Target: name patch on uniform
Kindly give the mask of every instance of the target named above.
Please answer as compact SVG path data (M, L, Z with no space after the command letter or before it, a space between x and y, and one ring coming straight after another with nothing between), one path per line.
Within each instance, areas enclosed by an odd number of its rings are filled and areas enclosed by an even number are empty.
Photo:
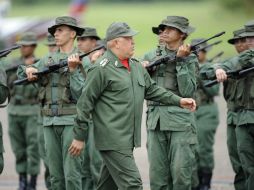
M109 59L104 58L106 59L104 59L100 62L100 66L104 67L109 61L107 60Z

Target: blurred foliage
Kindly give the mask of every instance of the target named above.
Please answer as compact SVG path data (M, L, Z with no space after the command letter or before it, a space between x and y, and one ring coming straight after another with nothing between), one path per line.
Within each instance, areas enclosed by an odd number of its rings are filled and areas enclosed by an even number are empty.
M137 2L168 2L177 2L181 1L185 2L190 1L194 2L201 1L209 1L207 0L127 0L129 1L123 0L90 0L90 2L108 3L112 3L113 2L118 3L122 2L125 3L132 2L130 3ZM15 0L15 3L20 4L35 4L42 3L42 1L40 0ZM69 3L72 1L70 0L44 0L43 3L48 3L52 2L55 3L59 2L64 3Z
M233 11L238 10L244 10L247 14L252 15L254 14L254 0L217 0L217 3L221 5L225 8ZM163 2L197 2L208 1L212 2L215 0L127 0L90 0L91 3L116 3L145 3L154 2L152 3ZM63 4L64 3L69 3L72 1L70 0L44 0L43 2L40 0L15 0L15 3L13 0L13 3L30 5L39 4L59 3Z
M218 0L218 2L226 8L233 11L238 10L244 9L243 10L248 14L252 14L253 16L254 4L254 0Z
M225 9L216 2L218 1L211 1L203 0L203 2L184 2L186 3L178 2L130 3L123 4L115 3L96 3L95 1L91 2L86 12L83 16L83 25L92 26L97 28L98 32L101 37L104 37L106 29L113 21L125 21L132 27L141 33L135 37L136 47L136 56L141 57L146 52L156 47L157 41L157 36L152 33L151 28L152 26L156 26L168 15L181 15L189 18L191 25L196 27L196 31L187 39L187 43L193 38L208 37L221 31L226 31L226 34L220 38L224 42L215 48L213 48L209 54L211 57L220 51L225 51L224 58L232 56L235 54L234 47L228 44L227 40L232 37L232 31L242 27L245 22L253 18L250 16L245 14L244 11L233 11ZM39 17L54 18L60 15L67 15L69 7L67 3L53 3L53 0L52 3L42 3L30 6L24 5L13 4L13 6L9 16L13 17L26 16L33 18L34 17ZM42 44L38 46L37 51L39 56L45 55L47 51L46 46Z
M38 4L40 3L41 5L42 1L40 0L16 0L11 3L20 4L25 4L29 5ZM57 3L65 3L65 4L70 2L70 0L44 0L43 3L48 3L52 2Z

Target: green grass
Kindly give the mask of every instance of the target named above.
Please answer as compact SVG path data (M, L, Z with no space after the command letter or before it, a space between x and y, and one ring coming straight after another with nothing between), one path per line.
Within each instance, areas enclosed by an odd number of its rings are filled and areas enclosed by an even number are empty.
M151 26L156 26L168 15L180 15L188 17L192 26L196 27L196 31L187 40L188 43L192 38L209 37L221 31L225 31L227 32L224 36L220 38L224 42L211 50L210 57L221 51L225 52L224 57L228 57L235 54L234 48L226 42L232 35L232 31L241 27L247 20L251 20L242 12L231 12L223 9L213 2L191 3L192 2L184 3L168 3L140 3L136 4L132 3L122 4L98 4L94 3L90 4L86 13L84 16L85 25L92 26L97 28L100 36L104 37L106 29L113 21L125 21L132 27L140 32L135 38L136 44L136 56L141 56L146 52L157 46L157 38L151 31ZM68 5L43 4L39 6L38 5L28 6L14 5L12 10L9 16L22 16L55 17L68 14ZM46 49L43 45L38 48L37 54L41 56L46 53Z

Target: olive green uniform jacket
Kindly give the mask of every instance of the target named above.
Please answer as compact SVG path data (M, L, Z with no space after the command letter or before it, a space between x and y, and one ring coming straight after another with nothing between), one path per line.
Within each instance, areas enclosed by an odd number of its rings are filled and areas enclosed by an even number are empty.
M205 87L204 84L207 81L202 81L200 76L198 82L198 88L196 94L196 99L198 107L197 111L195 113L197 126L198 138L199 143L198 146L198 164L199 170L205 170L211 174L214 167L214 158L213 151L214 139L215 133L219 123L219 116L217 104L214 102L214 98L219 92L219 84L215 85L211 87ZM203 63L199 65L200 72L204 72L210 67L211 63L207 62L208 63Z
M9 91L7 86L6 85L6 75L4 71L5 70L0 69L0 104L4 103L6 100L6 99L9 95ZM3 145L3 141L2 137L3 139L2 126L0 121L0 174L2 173L4 165L3 155L4 149Z
M156 85L140 62L134 59L129 59L130 68L130 72L125 68L119 60L109 49L88 71L88 76L86 81L86 85L78 102L77 107L77 124L74 130L76 140L84 140L91 114L94 122L95 130L95 141L96 147L100 150L116 150L131 149L134 147L139 147L141 144L141 123L143 108L143 103L145 99L161 102L165 104L178 105L179 107L180 97Z
M191 54L191 55L185 58L177 58L175 62L167 64L162 64L155 69L156 70L150 72L151 77L159 86L163 87L169 91L171 91L179 96L183 97L188 98L194 97L194 94L197 88L197 83L196 79L198 62L196 56ZM152 102L148 102L148 113L147 124L148 130L153 130L156 128L158 121L160 124L160 130L164 131L166 130L179 131L183 131L187 129L190 125L195 126L194 116L195 115L188 110L180 108L177 106L166 106ZM160 55L158 55L158 49L151 51L145 55L143 59L147 61L151 62L161 57L172 55L173 58L176 52L169 50L164 46L160 46Z

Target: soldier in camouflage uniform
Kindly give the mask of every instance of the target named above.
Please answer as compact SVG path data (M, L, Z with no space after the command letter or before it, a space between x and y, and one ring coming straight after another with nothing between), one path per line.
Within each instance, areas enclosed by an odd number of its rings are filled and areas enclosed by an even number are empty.
M40 159L38 149L38 142L37 135L38 131L37 118L39 110L38 99L38 90L35 85L29 84L22 86L17 86L13 85L13 81L17 79L16 72L19 65L24 65L29 66L35 63L37 60L34 54L37 44L36 34L29 32L23 34L17 44L22 45L20 50L21 54L20 58L15 59L10 61L6 60L4 63L4 68L6 72L7 78L7 84L10 89L11 100L8 109L9 130L8 130L10 138L12 150L13 150L16 160L16 170L19 175L19 190L36 189L36 184L37 176L40 170ZM27 183L27 175L31 175L29 180Z
M97 183L99 178L99 175L102 163L102 159L99 152L98 151L95 147L94 140L94 128L93 124L91 119L91 121L88 132L88 140L86 148L85 146L84 157L84 163L82 168L83 182L83 190L90 190L95 189ZM84 27L85 30L82 35L77 37L77 44L79 49L82 53L86 53L92 50L97 46L98 42L96 41L100 40L100 38L97 33L96 29L91 27ZM95 53L91 53L90 55L84 58L83 57L83 62L87 63L83 67L87 68L91 65L91 61L92 55Z
M39 152L40 156L44 162L45 170L44 174L45 184L48 190L51 190L50 175L48 165L47 156L46 158L45 142L43 130L43 121L41 113L38 120L38 122L40 127L38 127L38 131L39 147ZM48 48L49 54L54 53L58 48L56 45L55 39L49 32L47 35L47 40L45 44Z
M212 172L214 168L214 158L213 149L215 134L217 128L219 123L218 113L218 109L217 105L214 101L214 97L219 94L219 85L215 85L209 88L204 86L205 81L202 81L201 76L199 76L197 82L198 80L198 88L195 94L198 109L195 113L197 127L198 141L198 164L197 164L199 183L199 187L198 189L202 190L206 190L210 189L211 184ZM203 49L197 52L199 63L199 73L205 72L208 67L212 64L207 61L206 55L210 48L204 48L209 44L203 43L197 48ZM196 44L200 42L205 39L195 39L191 41L191 44Z
M0 68L0 104L3 104L6 100L9 95L9 90L7 86L6 75L5 71ZM4 166L3 151L4 153L3 138L3 134L1 122L0 123L0 174L2 173ZM0 109L2 107L5 107L5 105L0 105Z
M252 111L254 107L253 100L253 82L254 77L253 73L246 74L240 78L236 77L232 77L228 78L226 71L230 71L234 70L243 69L254 66L254 50L253 52L254 44L254 21L249 21L251 22L246 23L245 28L243 33L236 31L236 39L240 39L244 42L245 38L248 50L244 51L245 47L245 43L240 44L236 45L238 52L242 51L239 56L235 57L228 61L214 68L214 72L218 82L222 82L227 80L226 87L226 91L223 93L227 101L229 110L228 117L229 128L228 131L228 141L230 157L233 162L232 163L233 167L236 172L235 181L235 185L236 189L243 189L250 190L254 188L254 156L253 145L254 124L253 117L254 112ZM213 76L213 72L208 72L206 77L210 78ZM246 178L244 179L242 168ZM237 153L235 150L235 146L237 146ZM240 164L239 162L238 155L240 159ZM232 40L228 41L232 43Z
M78 49L74 47L74 42L77 35L81 35L84 30L77 26L77 22L74 18L66 16L61 17L57 17L54 25L48 28L49 33L55 37L56 44L59 48L56 52L49 54L31 67L20 67L19 74L21 78L27 76L30 81L37 81L40 89L39 97L42 105L43 129L45 141L46 153L50 174L52 190L82 190L82 179L81 172L83 159L83 155L76 157L71 156L68 152L69 145L70 145L73 138L73 126L76 113L76 103L82 91L84 84L84 77L79 70L78 65L82 65L78 55ZM68 66L63 68L56 72L50 73L48 75L38 78L32 74L52 64L58 64L60 60L67 60L68 57Z
M227 145L231 164L235 173L234 186L236 190L242 190L246 189L245 184L246 181L239 155L237 148L236 128L237 124L237 109L238 111L237 105L235 101L236 95L237 85L240 81L236 78L228 78L223 84L224 88L223 89L223 94L225 99L227 103ZM230 70L238 67L239 63L239 55L237 55L223 62L213 65L206 71L207 78L213 78L215 75L215 71L218 69ZM236 50L239 54L247 49L248 49L246 42L246 38L241 36L245 29L240 29L233 32L234 37L228 40L228 43L233 44Z
M181 98L166 90L156 85L147 72L142 66L140 62L132 57L134 53L134 43L133 36L138 33L132 30L126 23L117 22L110 25L107 30L106 37L108 49L101 58L98 59L94 65L89 68L87 76L86 85L78 102L77 107L77 125L74 129L75 137L69 150L72 155L79 155L84 145L84 141L89 125L91 113L94 124L95 145L100 152L103 159L103 164L97 190L111 190L124 189L139 190L143 189L140 175L134 160L133 151L133 147L140 147L141 137L141 121L144 98L160 102L166 104L187 107L192 110L196 108L193 99L185 98Z
M180 108L176 106L169 106L160 103L149 101L148 104L147 118L148 138L148 154L150 167L149 170L151 190L167 189L180 190L185 190L195 186L192 181L193 167L196 161L195 158L195 146L197 142L197 137L194 114L188 110ZM188 35L195 30L191 27L187 18L179 16L169 16L162 21L158 28L162 30L162 38L165 44L160 46L156 49L151 51L144 56L144 61L151 62L162 57L172 55L173 59L176 55L176 60L172 63L165 63L149 70L151 78L155 80L158 85L167 89L182 97L193 97L197 87L196 82L196 66L198 63L196 56L190 53L190 45L183 45L183 44ZM146 66L147 62L143 62Z

